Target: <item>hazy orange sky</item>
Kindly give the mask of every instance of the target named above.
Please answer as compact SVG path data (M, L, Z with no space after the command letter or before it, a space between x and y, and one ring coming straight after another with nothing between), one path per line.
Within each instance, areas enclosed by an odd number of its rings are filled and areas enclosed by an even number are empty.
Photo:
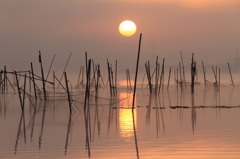
M209 63L227 62L238 56L237 49L240 50L240 0L234 0L144 0L53 0L0 0L0 65L2 69L5 64L12 69L29 68L31 61L37 64L38 50L41 50L47 66L55 53L56 56L54 67L62 69L70 52L73 52L70 65L78 70L80 65L84 65L83 61L84 57L84 52L87 51L90 57L104 66L107 58L114 63L115 59L118 59L119 63L128 67L135 66L137 53L139 34L143 33L141 59L142 63L148 60L154 60L157 55L161 58L165 57L167 64L172 65L180 60L180 50L182 50L187 62L193 51L198 61L204 60ZM118 29L120 22L127 19L133 20L138 27L137 32L134 36L128 38L120 35Z

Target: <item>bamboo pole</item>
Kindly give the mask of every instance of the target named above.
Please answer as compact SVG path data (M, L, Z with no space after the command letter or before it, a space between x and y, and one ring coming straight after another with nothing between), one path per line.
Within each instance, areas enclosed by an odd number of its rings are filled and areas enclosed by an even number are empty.
M138 52L137 60L136 69L135 78L134 87L133 98L132 107L132 111L133 111L135 103L135 99L136 89L137 80L138 72L138 67L139 63L140 53L141 45L142 33L140 33L140 37L139 41Z
M181 69L181 63L179 61L179 67L180 81L180 85L181 91L183 91L183 87L182 84L183 86L182 73L182 69L181 71L182 67Z
M99 81L100 75L101 77L100 70L100 65L98 63L97 68L97 77L96 90L97 95L98 93Z
M41 69L42 78L43 90L44 96L44 100L46 100L47 96L46 98L46 93L45 82L44 75L42 61L41 56L41 52L39 49L39 61Z
M163 58L162 67L162 69L160 77L160 82L158 92L159 95L160 91L160 90L164 83L164 70L165 62L165 58Z
M194 53L192 53L192 57L191 68L191 93L194 93L194 86L195 82L196 68L196 61L194 59Z
M111 98L113 94L112 89L111 75L111 69L110 65L108 61L108 58L107 60L107 65L108 71L108 75L109 87L111 96Z
M31 63L31 68L32 78L34 91L35 99L37 100L36 86L34 74L33 65L31 61L30 65Z
M204 78L204 83L206 87L206 72L203 60L202 63L202 65Z
M71 98L68 85L68 81L66 72L64 72L65 79L67 92L68 97L68 101L69 105L70 115L72 112L72 107Z
M116 59L115 66L115 95L117 95L117 61Z
M57 81L59 85L61 85L64 90L67 91L65 87L63 85L58 79L55 75L55 74L54 72L54 77Z
M147 74L148 82L150 93L152 93L152 85L151 80L150 67L150 63L148 60L145 64L146 74Z
M126 76L127 86L127 90L129 90L128 77L128 68L126 71Z
M92 66L93 76L91 80L90 78L91 83L90 81L91 84L89 85L96 85L96 71L94 61L95 60L91 59L92 61Z
M30 69L28 73L29 73L29 91L31 95L32 90L31 81L31 77L30 79L31 74Z
M179 76L178 73L178 66L177 68L177 72L176 70L177 74L176 72L177 80L177 92L178 90L179 81L178 76Z
M219 78L219 86L218 84L219 88L219 92L220 90L220 66L219 68L219 72L218 70Z
M87 52L85 52L85 65L86 71L85 69L86 73L86 80L87 80L88 66L88 59ZM86 82L87 84L87 81Z
M19 98L22 111L23 112L24 111L23 104L22 100L20 87L19 84L18 75L17 77L17 73L15 70L15 74L17 87Z
M230 65L228 61L228 67L231 79L232 85L234 86L233 78L232 75Z
M14 87L8 77L7 76L7 80L10 85L12 88L15 94L15 90Z
M55 98L55 91L56 87L55 78L55 71L53 71L53 86L54 96Z
M23 111L25 106L25 102L26 88L26 75L25 73L24 79L24 83L23 96L23 102L22 100L23 104L22 103L23 106Z
M157 94L158 90L158 82L159 78L158 80L159 76L159 69L158 65L159 67L158 60L158 55L156 58L156 62L155 71L156 69L155 78L155 94Z
M91 58L88 62L87 71L87 78L86 85L85 96L84 107L84 111L86 111L87 101L89 98L89 94L90 90L89 92L90 88L90 79L91 65Z
M115 97L115 86L113 78L113 72L112 67L111 65L110 76L111 74L111 80L110 78L111 81L112 89L112 93Z
M184 64L183 60L182 51L180 52L181 56L182 68L183 76L183 78L185 85L186 88L186 82L185 71Z
M4 90L3 88L3 93L7 93L5 92L6 90L6 75L7 77L6 73L7 75L6 70L6 66L4 66L4 79L3 83L4 81L3 86Z
M167 89L168 91L170 81L171 75L171 67L170 67L168 80Z
M217 83L217 72L215 71L213 65L212 68L215 80L215 83Z

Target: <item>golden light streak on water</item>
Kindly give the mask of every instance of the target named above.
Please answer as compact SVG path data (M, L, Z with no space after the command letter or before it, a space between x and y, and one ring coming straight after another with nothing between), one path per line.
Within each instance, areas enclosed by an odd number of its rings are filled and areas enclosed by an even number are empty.
M134 111L134 115L135 127L137 127L137 117L136 110L135 108L132 112L131 106L132 108L132 99L133 93L125 92L121 92L119 95L119 97L122 102L120 103L119 116L119 120L120 136L125 139L127 140L125 141L131 141L133 136L134 136L133 125L133 114L132 114Z

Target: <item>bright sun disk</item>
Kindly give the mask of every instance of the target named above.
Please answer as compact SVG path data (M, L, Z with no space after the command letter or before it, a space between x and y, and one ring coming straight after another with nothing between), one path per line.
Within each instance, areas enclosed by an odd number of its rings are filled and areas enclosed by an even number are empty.
M135 34L137 28L135 23L134 22L129 20L126 20L122 22L121 23L119 26L119 30L120 34L127 37L131 36Z

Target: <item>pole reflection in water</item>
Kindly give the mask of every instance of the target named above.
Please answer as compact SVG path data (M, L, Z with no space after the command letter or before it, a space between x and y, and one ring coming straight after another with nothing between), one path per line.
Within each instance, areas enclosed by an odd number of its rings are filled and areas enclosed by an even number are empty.
M25 121L25 116L23 111L21 114L21 116L19 122L17 134L17 137L15 141L15 154L17 154L18 148L19 139L22 132L21 130L22 126L22 124L23 124L24 142L26 145L26 136Z
M43 110L42 119L40 132L39 137L39 152L41 150L42 142L44 127L45 120L46 106L46 102L43 103L44 107L43 105Z
M65 143L65 157L67 155L67 151L69 142L69 135L71 130L72 124L72 113L69 114L69 119L67 129L67 131Z
M191 100L192 104L191 115L192 127L193 135L195 130L197 119L197 115L195 105L194 95L192 92L191 96Z
M136 108L135 110L134 108L132 112L132 98L133 93L131 92L122 92L118 94L121 101L120 104L119 116L119 120L120 136L126 140L126 141L130 141L133 136L134 136L133 123L133 113L135 114L134 117L135 123L135 127L137 127L137 120Z

